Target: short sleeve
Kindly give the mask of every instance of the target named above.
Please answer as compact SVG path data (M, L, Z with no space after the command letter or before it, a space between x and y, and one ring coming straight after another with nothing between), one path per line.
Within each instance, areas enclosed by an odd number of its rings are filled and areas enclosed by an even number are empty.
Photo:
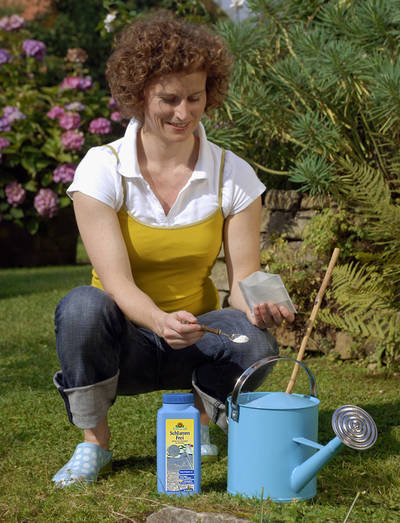
M226 217L237 213L245 209L265 191L266 187L259 179L253 168L244 160L229 150L226 156L226 161L224 173L223 194L223 199L222 203L224 216Z
M77 166L72 184L67 188L67 195L73 200L73 193L77 191L92 197L111 207L117 211L121 208L123 201L123 192L121 180L121 176L117 170L117 159L113 151L105 146L91 148Z

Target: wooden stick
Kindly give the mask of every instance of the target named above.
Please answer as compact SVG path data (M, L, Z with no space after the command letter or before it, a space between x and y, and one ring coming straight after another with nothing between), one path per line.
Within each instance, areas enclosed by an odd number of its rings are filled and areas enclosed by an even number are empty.
M318 312L327 287L334 267L337 261L340 252L340 248L335 248L331 257L326 273L316 298L314 304L310 318L308 322L306 333L303 339L296 359L301 362L305 352L306 347L312 331L315 321ZM287 386L286 393L291 393L294 386L297 374L299 369L299 365L295 364L292 374Z

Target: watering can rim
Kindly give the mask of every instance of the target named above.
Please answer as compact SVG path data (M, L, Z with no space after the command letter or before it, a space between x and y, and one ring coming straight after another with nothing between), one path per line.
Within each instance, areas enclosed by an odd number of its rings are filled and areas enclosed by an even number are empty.
M313 408L319 405L320 401L316 396L307 394L288 393L277 391L246 391L239 394L237 398L237 405L242 408L256 410L296 410L309 408ZM253 402L263 398L266 401L255 405ZM231 395L226 400L232 404Z
M304 369L308 376L310 385L310 394L308 395L316 398L317 394L317 388L315 379L308 367L301 362L295 359L284 356L277 355L275 356L270 356L257 361L245 370L237 380L234 388L230 396L231 402L230 417L235 421L239 421L239 409L238 398L241 392L242 387L249 377L257 370L264 366L277 361L284 360L292 361L299 365ZM226 410L228 413L229 406L227 400L226 405Z

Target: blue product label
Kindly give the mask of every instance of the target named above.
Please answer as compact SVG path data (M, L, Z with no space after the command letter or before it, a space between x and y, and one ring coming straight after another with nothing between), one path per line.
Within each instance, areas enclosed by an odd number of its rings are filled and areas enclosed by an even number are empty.
M178 492L183 490L190 491L194 491L194 419L166 419L166 457L166 476L165 480L166 490L170 492Z

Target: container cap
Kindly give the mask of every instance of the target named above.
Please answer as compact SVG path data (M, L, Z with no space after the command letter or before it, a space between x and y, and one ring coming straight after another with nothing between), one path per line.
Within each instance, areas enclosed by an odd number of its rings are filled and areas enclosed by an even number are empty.
M300 409L314 407L319 404L319 400L313 396L294 394L288 394L284 392L263 392L259 393L243 393L239 395L238 402L241 407L258 409L279 410L283 410Z
M194 394L192 393L167 393L163 394L163 403L172 404L193 404L194 400Z

